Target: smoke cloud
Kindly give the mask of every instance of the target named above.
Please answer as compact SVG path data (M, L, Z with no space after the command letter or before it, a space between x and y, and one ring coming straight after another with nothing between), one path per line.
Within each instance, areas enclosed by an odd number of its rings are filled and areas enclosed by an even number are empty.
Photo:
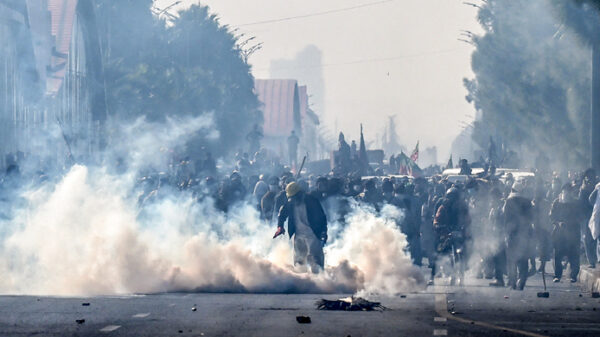
M154 198L139 202L142 189L137 179L144 170L168 168L170 152L163 150L186 145L186 141L199 132L210 134L212 120L202 117L181 121L168 120L166 124L153 124L141 119L116 131L122 141L106 152L98 165L74 165L57 179L50 179L34 184L24 184L2 204L4 216L0 221L0 293L75 296L186 291L280 293L301 292L324 293L355 292L389 294L419 290L424 286L422 273L413 266L406 251L406 239L393 220L401 216L399 209L387 206L378 215L372 210L355 205L345 224L330 224L331 230L339 232L326 247L326 269L318 274L299 273L292 265L292 246L287 238L272 239L273 226L261 220L256 209L243 201L226 213L218 211L209 198L199 199L190 192L161 188ZM111 166L114 158L126 158L126 170L120 171Z
M590 49L579 42L577 37L562 24L563 20L557 16L552 0L505 1L491 0L482 4L478 14L478 19L486 34L480 35L468 35L476 48L472 56L472 67L475 79L464 81L468 92L467 100L474 103L479 115L473 125L473 140L483 149L488 149L490 136L500 145L519 154L520 158L511 166L530 167L542 166L544 162L555 168L563 168L567 162L571 168L587 166L589 147L589 125L591 74ZM571 9L571 1L559 1ZM580 16L578 20L583 21L586 17Z

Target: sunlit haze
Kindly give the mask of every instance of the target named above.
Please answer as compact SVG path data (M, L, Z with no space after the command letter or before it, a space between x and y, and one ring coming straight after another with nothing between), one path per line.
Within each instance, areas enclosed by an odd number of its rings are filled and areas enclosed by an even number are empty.
M271 78L271 63L281 59L292 60L309 45L313 45L322 51L322 64L304 64L273 69L274 74L297 79L302 83L308 83L313 107L331 131L343 131L351 140L359 136L359 123L364 123L366 141L378 146L389 116L395 115L400 143L410 150L418 140L422 147L438 146L438 161L445 162L449 153L451 142L474 116L474 108L463 99L467 93L462 84L463 77L471 77L470 56L473 50L472 46L459 40L462 30L480 32L476 17L476 8L455 0L400 0L387 2L363 0L288 0L206 0L199 3L209 6L223 24L227 24L263 43L263 47L250 58L255 78ZM322 71L324 82L324 92L311 91L310 83ZM308 16L312 14L365 5L372 5L329 14ZM175 2L171 0L157 0L157 7L164 8ZM307 17L261 24L254 23L306 15ZM198 3L194 0L182 1L181 6Z

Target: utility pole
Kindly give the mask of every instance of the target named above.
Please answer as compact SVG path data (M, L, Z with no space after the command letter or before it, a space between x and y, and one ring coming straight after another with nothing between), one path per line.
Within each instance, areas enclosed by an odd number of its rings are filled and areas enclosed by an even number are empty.
M591 112L591 122L590 126L591 138L590 149L591 167L600 172L600 41L597 40L593 42L592 53L592 90L591 97L592 95Z

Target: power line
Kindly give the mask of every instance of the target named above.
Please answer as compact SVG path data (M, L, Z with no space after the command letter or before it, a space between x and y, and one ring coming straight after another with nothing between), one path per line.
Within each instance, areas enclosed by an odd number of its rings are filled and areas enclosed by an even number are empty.
M236 25L238 27L251 26L256 25L276 23L281 22L299 19L320 16L348 11L354 10L362 8L376 6L395 1L397 0L384 0L380 1L362 4L350 7L335 9L321 12L317 12L308 14L274 19L253 22Z
M427 56L444 54L451 53L462 50L458 48L453 49L434 51L415 54L400 55L391 57L377 58L372 58L353 61L338 63L333 63L318 65L313 65L294 67L282 67L274 68L273 70L300 69L324 68L328 67L350 65L365 63L370 63L392 61L402 59ZM270 68L261 68L253 70L262 71L270 70Z

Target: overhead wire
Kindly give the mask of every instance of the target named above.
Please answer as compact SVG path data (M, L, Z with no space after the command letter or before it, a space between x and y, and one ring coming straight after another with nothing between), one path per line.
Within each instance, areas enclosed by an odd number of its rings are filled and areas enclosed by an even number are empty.
M307 18L326 15L343 12L350 11L362 8L376 6L396 1L397 0L383 0L374 2L361 4L349 7L334 9L320 12L316 12L302 15L293 16L281 18L265 20L246 23L235 25L233 26L240 27L259 25L275 23Z
M234 25L236 27L241 27L258 25L275 23L313 17L355 10L363 8L377 6L396 1L397 0L383 0L374 2L366 3L353 6L312 13L281 18L251 22L242 24ZM301 69L324 68L338 66L351 65L365 63L370 63L392 61L401 59L426 56L443 54L455 52L460 49L452 49L450 50L443 50L407 55L402 55L390 57L376 58L372 58L353 61L338 63L334 63L318 65L319 64L313 65L294 67L288 67L276 68L279 69ZM253 69L259 71L269 70L266 68Z
M338 66L352 65L356 64L367 63L371 63L391 61L402 59L427 56L444 54L451 53L462 50L459 48L452 49L442 50L420 53L378 58L372 58L364 59L353 61L337 63L319 64L303 66L293 67L278 67L272 70L298 69L303 69L324 68ZM257 71L262 71L271 70L271 68L258 68Z

